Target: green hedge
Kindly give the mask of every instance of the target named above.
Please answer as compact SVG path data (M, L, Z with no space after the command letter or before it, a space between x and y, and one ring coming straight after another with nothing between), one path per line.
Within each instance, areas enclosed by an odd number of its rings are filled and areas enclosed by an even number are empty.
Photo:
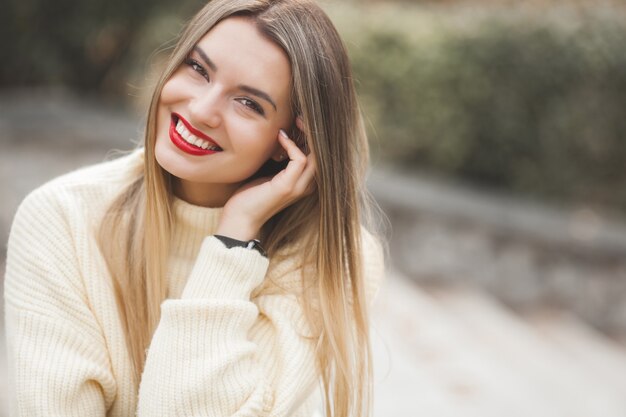
M346 32L365 112L371 121L370 127L375 153L389 162L395 162L414 169L467 180L493 188L510 190L558 202L594 205L626 212L626 43L626 28L618 19L589 17L575 25L559 25L550 20L537 18L520 20L485 18L472 25L440 27L428 36L415 36L416 26L394 25L394 19L384 25L369 25L370 31Z
M178 16L188 16L203 3L198 0L183 0L176 2L165 0L155 0L148 2L141 0L8 0L3 3L0 15L0 86L5 88L28 85L61 85L79 90L111 95L125 94L128 74L134 67L146 65L150 51L174 36L179 29L182 20ZM165 22L162 16L173 16L159 31L150 24L154 21Z

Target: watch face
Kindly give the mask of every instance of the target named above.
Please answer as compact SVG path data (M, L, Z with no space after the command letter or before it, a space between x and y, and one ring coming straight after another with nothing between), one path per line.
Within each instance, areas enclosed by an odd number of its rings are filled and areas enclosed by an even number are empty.
M261 255L266 256L266 252L265 251L261 245L259 240L255 239L250 241L249 240L247 247L249 249L253 249L258 251Z

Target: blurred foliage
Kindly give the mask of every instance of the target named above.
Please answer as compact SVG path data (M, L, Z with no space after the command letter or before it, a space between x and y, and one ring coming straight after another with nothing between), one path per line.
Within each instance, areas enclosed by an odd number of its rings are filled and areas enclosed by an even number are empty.
M438 30L435 36L415 36L415 27L396 25L371 26L370 31L355 31L347 34L356 76L365 111L371 122L371 134L376 140L374 149L385 159L412 168L464 179L493 188L510 190L557 202L594 205L599 208L626 211L626 50L626 28L619 19L590 17L574 27L564 27L546 19L515 21L492 18L483 19L473 27L450 27Z
M144 41L147 23L162 16L171 15L189 16L202 2L185 0L174 3L166 0L155 0L148 2L136 0L5 0L0 14L1 48L0 86L11 87L22 85L63 85L83 91L97 91L101 93L118 94L124 92L127 74L131 67L138 64L136 46L141 45L156 48L162 43L172 38L177 29L173 25L163 33L150 33L147 46ZM141 49L144 61L149 53Z

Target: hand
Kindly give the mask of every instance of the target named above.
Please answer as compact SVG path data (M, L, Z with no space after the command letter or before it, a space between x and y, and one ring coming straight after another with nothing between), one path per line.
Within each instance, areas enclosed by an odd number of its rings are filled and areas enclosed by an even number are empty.
M289 162L285 168L272 177L259 178L244 185L235 192L225 204L216 233L236 239L246 241L258 237L261 227L274 215L304 196L313 192L315 187L314 176L316 168L314 155L311 151L308 156L281 130L278 136L279 142L286 152L289 158ZM295 122L299 129L306 133L302 120L298 117Z

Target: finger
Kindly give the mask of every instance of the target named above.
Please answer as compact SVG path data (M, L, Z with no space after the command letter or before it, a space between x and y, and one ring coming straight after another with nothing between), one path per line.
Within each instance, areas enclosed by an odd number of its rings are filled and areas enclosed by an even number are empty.
M302 173L297 180L294 188L298 194L304 195L312 193L315 189L316 185L315 176L317 169L316 161L313 155L309 154L307 157L307 163Z
M287 135L285 131L281 129L279 136L279 143L284 147L282 148L286 151L290 161L294 161L298 164L305 163L307 159L307 157L294 141Z
M294 184L303 171L307 163L307 157L300 149L287 135L282 129L279 134L279 142L283 148L287 153L289 160L288 164L282 172L287 176L292 184Z
M296 176L294 186L294 190L297 195L309 194L311 192L315 189L314 179L316 171L316 159L313 151L306 154L296 145L297 149L293 148L295 152L299 157L303 155L306 159L305 164L301 172L297 173L296 169L292 171L292 175ZM299 129L303 129L303 120L299 116L296 120ZM291 155L290 159L295 159Z

